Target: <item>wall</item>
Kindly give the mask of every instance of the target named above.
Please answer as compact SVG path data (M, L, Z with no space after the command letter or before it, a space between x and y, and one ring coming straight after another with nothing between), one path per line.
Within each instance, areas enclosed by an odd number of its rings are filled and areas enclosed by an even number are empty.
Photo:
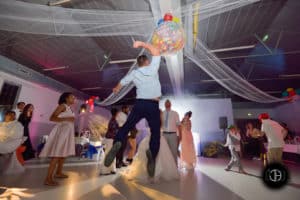
M272 117L274 117L274 109L270 108L261 108L257 109L253 108L236 108L238 109L233 109L233 113L234 119L258 119L259 114L264 113L270 113L268 114Z
M33 145L37 146L40 136L43 135L48 134L51 130L54 124L49 121L49 117L57 105L57 101L59 97L60 93L58 92L27 81L11 75L1 72L0 77L1 82L6 81L13 82L16 84L21 85L21 88L17 102L24 101L26 104L29 103L33 104L35 108L34 113L30 127L30 135ZM0 88L3 87L1 83Z
M300 135L300 100L296 100L298 101L289 102L282 105L278 106L274 109L274 119L278 121L283 122L287 124L290 130Z
M223 131L219 129L219 117L224 116L228 117L228 124L233 124L233 119L232 104L230 99L201 99L193 97L176 98L172 97L168 99L170 99L172 103L172 109L178 112L182 120L185 113L190 110L193 112L192 121L192 130L194 138L195 145L199 156L201 151L202 151L204 147L207 142L219 140L220 141L224 140L224 136ZM162 100L160 104L161 109L164 110L164 100Z
M296 101L284 103L281 105L277 106L273 108L241 108L233 109L234 117L234 119L257 119L259 114L265 112L270 114L271 118L279 122L283 122L287 124L290 130L300 135L300 101L296 99ZM248 113L251 113L251 116L248 116Z

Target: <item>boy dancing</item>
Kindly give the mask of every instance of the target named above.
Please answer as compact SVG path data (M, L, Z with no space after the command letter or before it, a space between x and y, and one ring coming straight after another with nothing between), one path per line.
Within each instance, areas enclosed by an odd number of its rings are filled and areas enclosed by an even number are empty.
M236 127L232 125L228 128L229 132L227 135L226 143L224 146L229 148L231 156L231 159L229 163L225 169L227 171L229 171L235 163L237 165L239 169L239 173L247 174L246 173L244 170L240 161L239 151L240 149L240 140L241 138Z

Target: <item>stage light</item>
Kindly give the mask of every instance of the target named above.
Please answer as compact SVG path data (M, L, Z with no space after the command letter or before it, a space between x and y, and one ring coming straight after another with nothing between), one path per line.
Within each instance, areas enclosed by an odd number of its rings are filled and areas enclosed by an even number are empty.
M82 108L80 111L80 113L85 113L86 111L86 109Z
M252 113L251 113L246 114L250 117L251 115L252 117Z
M82 104L80 107L79 113L82 114L80 113L85 113L87 109L87 105L86 104Z

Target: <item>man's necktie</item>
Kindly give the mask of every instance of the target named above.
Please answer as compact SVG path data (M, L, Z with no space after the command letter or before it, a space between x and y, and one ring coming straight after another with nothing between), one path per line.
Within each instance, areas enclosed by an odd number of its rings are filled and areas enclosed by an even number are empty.
M167 131L168 127L168 123L169 115L169 111L166 111L165 125L165 128Z

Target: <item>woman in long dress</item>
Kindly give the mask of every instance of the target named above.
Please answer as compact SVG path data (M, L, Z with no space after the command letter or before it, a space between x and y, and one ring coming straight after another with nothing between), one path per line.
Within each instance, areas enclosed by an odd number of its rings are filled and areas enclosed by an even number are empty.
M34 158L35 156L35 151L32 146L29 129L29 125L31 121L33 115L34 107L32 104L27 104L24 108L18 119L19 122L23 125L24 129L24 136L28 137L27 138L27 139L22 145L22 146L26 146L26 148L24 152L23 151L23 156L24 160L28 160Z
M125 177L131 180L136 180L141 182L145 182L152 181L156 182L160 180L168 181L178 179L179 175L176 163L167 143L163 136L160 137L160 148L156 160L155 174L153 178L149 178L147 171L147 159L146 152L149 148L150 130L148 134L140 143L136 155L133 160L132 164L129 167L124 173Z
M196 162L196 155L193 137L191 130L191 121L190 119L192 115L192 113L191 111L186 113L181 123L181 133L180 137L181 145L181 166L186 169L194 169Z
M70 106L74 104L75 100L75 96L71 93L63 93L60 97L58 103L59 104L51 116L49 120L57 123L52 130L46 143L43 149L40 154L40 157L50 157L51 159L48 170L48 173L44 183L45 185L54 186L59 184L55 181L54 181L53 177L58 178L69 178L62 171L65 158L69 156L75 155L75 148L74 125L74 113ZM57 166L56 172L54 176L54 171Z

